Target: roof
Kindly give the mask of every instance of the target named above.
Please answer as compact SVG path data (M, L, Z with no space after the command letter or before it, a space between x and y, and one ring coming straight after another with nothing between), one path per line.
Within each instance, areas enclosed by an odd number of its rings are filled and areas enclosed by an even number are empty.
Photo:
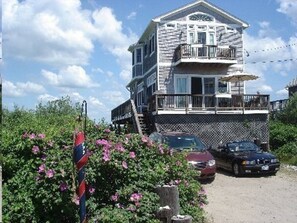
M128 50L131 51L138 45L142 42L142 39L145 39L152 29L155 28L156 23L160 22L163 19L169 16L172 16L181 12L188 9L201 5L215 12L225 18L232 21L237 24L245 28L249 27L248 23L242 20L220 8L210 3L205 0L196 0L196 1L166 13L156 17L152 19L145 30L140 38L139 37L138 44L133 44L131 45Z
M220 8L212 4L205 0L197 0L193 2L177 9L164 14L157 17L153 19L153 21L158 22L164 18L177 14L184 10L185 10L201 5L207 8L234 22L244 27L245 28L249 27L249 24L246 22L242 20Z

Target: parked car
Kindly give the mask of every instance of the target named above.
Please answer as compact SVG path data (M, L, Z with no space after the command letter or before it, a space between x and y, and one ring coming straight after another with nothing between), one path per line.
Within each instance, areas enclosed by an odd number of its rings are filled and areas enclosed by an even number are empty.
M215 177L216 169L216 165L215 160L211 153L207 151L206 145L196 136L192 134L181 132L153 132L149 137L155 142L167 144L171 148L178 152L184 151L188 153L186 158L189 164L193 165L195 169L200 171L200 176L199 174L198 179L202 180L207 179L213 180Z
M216 149L211 149L209 150L215 158L217 167L228 170L233 172L235 176L238 176L252 174L274 174L278 171L280 167L280 163L278 159L272 154L268 152L264 152L261 148L251 141L233 141L220 146Z

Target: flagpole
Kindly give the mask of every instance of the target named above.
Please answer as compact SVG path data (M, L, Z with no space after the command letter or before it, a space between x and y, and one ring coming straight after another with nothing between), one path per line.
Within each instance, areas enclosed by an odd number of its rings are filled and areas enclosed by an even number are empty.
M87 222L86 211L86 192L85 171L85 166L88 160L88 157L86 152L85 141L86 124L87 112L86 107L87 109L87 105L86 101L83 101L81 115L82 118L83 112L85 112L84 121L83 132L79 132L75 134L74 154L74 162L75 162L78 173L78 178L77 176L78 184L79 208L80 223L85 223Z

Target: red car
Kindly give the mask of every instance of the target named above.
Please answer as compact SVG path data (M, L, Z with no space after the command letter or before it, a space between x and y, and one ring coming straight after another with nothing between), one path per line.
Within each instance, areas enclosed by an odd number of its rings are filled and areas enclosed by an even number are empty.
M215 160L211 153L207 151L205 144L196 136L192 134L181 132L153 132L149 137L155 142L167 144L168 146L176 151L187 151L187 160L189 164L193 165L195 169L199 170L201 172L198 178L201 179L209 179L213 180L215 177L216 169L216 165Z

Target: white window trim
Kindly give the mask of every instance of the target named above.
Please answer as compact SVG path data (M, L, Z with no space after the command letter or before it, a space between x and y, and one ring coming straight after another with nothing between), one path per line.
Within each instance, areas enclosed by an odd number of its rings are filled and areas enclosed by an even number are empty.
M143 47L138 47L134 49L134 65L138 65L143 63ZM140 55L141 57L141 62L137 62L137 50L140 49L141 51Z
M214 35L214 44L211 45L217 45L216 32L216 27L212 25L195 25L189 24L187 27L187 43L190 44L191 44L190 39L190 33L194 33L194 41L197 42L198 40L197 32L205 32L206 34L206 45L210 45L210 34L213 33ZM191 43L193 44L202 45L204 44L197 43ZM193 26L193 28L188 27L190 26Z
M154 33L150 36L149 40L149 44L150 42L149 46L151 53L150 51L150 55L148 56L153 56L151 55L155 52L156 44L156 40L155 33ZM151 50L152 46L151 48L151 40L154 39L154 46L152 50L152 52Z

